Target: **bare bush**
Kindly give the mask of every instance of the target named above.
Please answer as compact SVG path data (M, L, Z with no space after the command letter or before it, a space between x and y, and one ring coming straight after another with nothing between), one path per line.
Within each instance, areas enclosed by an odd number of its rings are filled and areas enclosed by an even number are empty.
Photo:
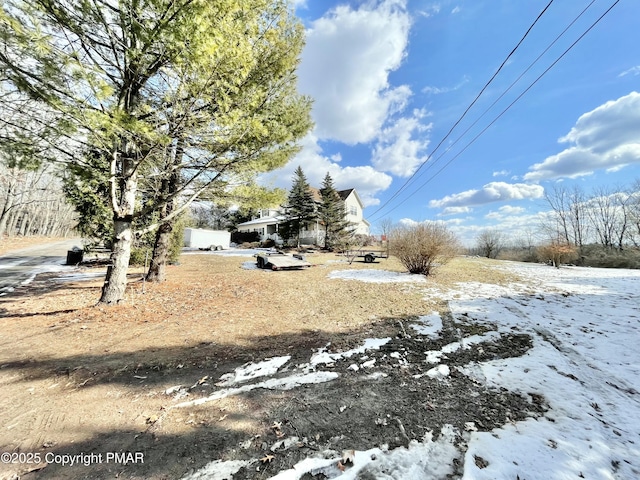
M455 236L444 224L435 222L425 222L410 226L399 227L393 230L390 235L390 253L398 258L410 273L428 276L434 268L447 262L459 253L460 247L458 240Z
M538 251L539 259L545 262L550 263L558 269L561 263L568 263L577 260L578 258L577 248L570 244L554 243L539 247Z

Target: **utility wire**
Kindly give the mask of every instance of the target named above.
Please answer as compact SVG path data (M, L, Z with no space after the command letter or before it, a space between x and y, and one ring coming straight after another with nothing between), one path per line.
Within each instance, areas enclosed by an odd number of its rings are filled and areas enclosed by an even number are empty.
M430 159L433 155L442 145L464 118L470 110L477 102L481 96L497 76L506 64L523 42L536 24L549 8L554 0L550 0L546 6L539 14L515 46L506 57L493 75L485 84L475 98L449 130L445 136L440 141L436 147L419 166L416 170L396 192L396 193L371 215L375 215L402 192L408 185L420 170Z
M447 147L445 151L439 154L437 158L436 158L428 164L425 169L413 178L414 181L435 166L436 163L464 138L467 133L507 94L522 78L552 47L582 16L597 0L592 0L573 20L537 57L509 86L500 96L496 98L490 106L486 108L482 114L454 141ZM429 156L432 157L433 153Z
M392 208L388 213L395 210L404 203L432 180L455 160L499 119L516 103L547 73L580 41L621 1L616 0L597 20L590 25L588 29L584 32L546 69L515 99L481 131L469 142L465 146L465 147L447 162L437 171L423 183L411 194L405 199ZM390 202L385 202L384 207Z

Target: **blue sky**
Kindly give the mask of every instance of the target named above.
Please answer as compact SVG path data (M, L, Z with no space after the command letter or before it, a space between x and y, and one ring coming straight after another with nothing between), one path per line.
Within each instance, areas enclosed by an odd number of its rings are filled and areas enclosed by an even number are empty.
M616 0L554 1L449 137L445 137L547 5L550 0L373 0L369 1L295 0L296 12L307 28L307 41L299 70L299 90L313 97L315 129L301 142L303 150L284 168L267 177L271 185L289 188L294 170L300 164L312 185L319 185L328 171L339 188L356 188L365 203L365 214L375 234L379 220L386 218L402 223L431 220L445 221L468 245L484 228L497 228L514 237L526 230L538 230L547 207L543 192L560 182L565 186L579 185L588 193L593 187L627 187L640 176L640 78L640 27L640 2L622 0L569 51L550 70L534 83ZM572 21L576 21L555 44L550 44ZM509 91L510 84L522 77Z

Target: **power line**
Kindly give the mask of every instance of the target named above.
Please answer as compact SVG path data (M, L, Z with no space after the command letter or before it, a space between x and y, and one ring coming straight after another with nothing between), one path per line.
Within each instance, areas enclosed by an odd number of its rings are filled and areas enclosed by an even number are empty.
M464 148L448 161L443 166L424 182L411 194L405 199L392 208L388 213L395 210L404 203L432 180L456 159L483 134L515 104L574 47L580 41L618 4L620 0L616 0L597 20L590 25L588 29L584 32L545 70L517 97L481 131L470 141L466 144ZM385 202L384 206L390 202ZM381 209L382 207L373 214Z
M375 215L402 192L408 185L420 170L430 159L452 133L453 131L465 117L470 110L493 81L520 46L540 19L550 7L554 0L550 0L543 10L539 14L515 46L506 57L491 78L488 80L474 99L437 145L430 155L424 160L416 170L396 192L396 193L371 215Z
M412 176L414 181L425 173L430 169L460 141L464 138L467 133L507 94L522 78L552 47L582 16L597 0L592 0L569 24L536 58L507 88L503 93L499 95L467 129L440 154L421 172L417 175ZM432 157L433 153L429 156Z

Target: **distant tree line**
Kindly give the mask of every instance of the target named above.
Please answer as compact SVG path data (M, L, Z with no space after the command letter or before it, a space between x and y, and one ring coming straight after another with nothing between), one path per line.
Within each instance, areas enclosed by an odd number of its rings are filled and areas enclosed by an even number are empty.
M57 175L53 174L50 168L22 169L15 165L10 167L5 162L0 162L0 239L3 235L14 236L28 236L33 235L63 237L69 235L74 229L77 216L75 210L67 201L62 191L61 182Z
M598 244L607 249L623 250L628 247L640 247L640 178L629 187L598 187L587 193L577 185L572 188L556 186L546 191L545 197L552 211L549 221L544 226L545 233L550 240L573 245L579 249L591 244Z
M569 188L559 184L545 190L545 199L550 209L537 230L526 229L516 238L511 238L496 228L485 229L478 234L475 247L469 252L489 258L508 258L530 261L546 261L557 266L561 263L572 262L583 265L640 268L640 178L627 187L598 187L588 193L578 186Z

